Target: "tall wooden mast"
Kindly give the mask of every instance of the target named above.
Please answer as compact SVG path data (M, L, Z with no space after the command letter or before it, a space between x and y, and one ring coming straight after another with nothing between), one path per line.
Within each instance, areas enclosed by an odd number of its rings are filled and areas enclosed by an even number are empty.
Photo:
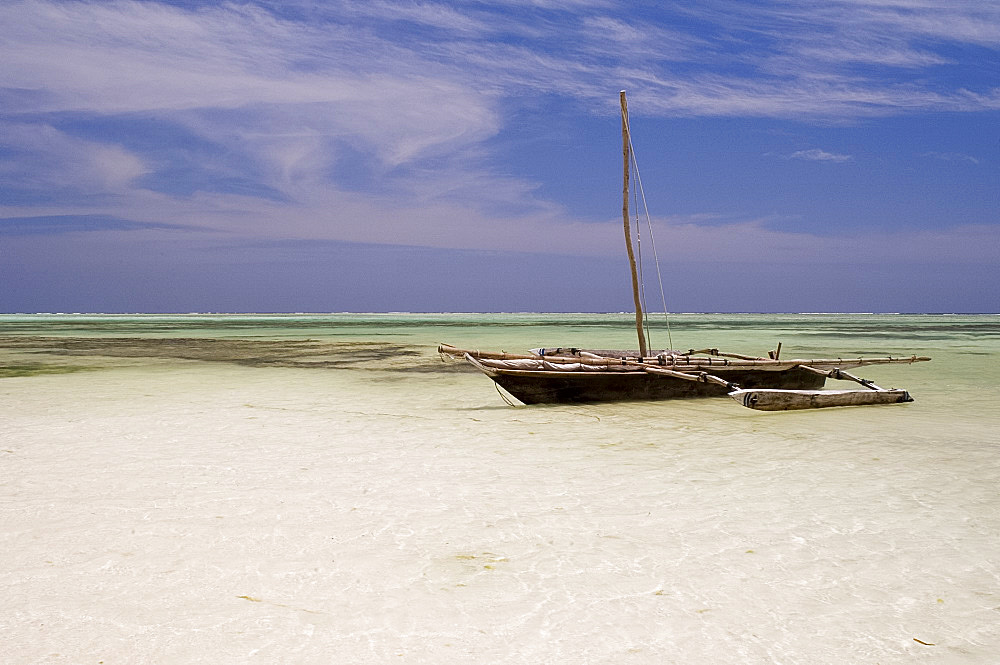
M629 196L630 190L629 181L631 154L626 93L623 89L620 93L622 128L624 176L623 191L623 216L625 239L631 274L635 312L635 317L640 353L643 358L647 355L646 342L643 327L643 312L642 312L638 278L630 228L629 209Z

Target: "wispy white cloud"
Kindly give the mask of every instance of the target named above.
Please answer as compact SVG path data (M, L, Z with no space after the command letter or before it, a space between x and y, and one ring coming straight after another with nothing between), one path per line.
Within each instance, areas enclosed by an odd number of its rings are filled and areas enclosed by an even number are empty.
M9 187L44 195L55 191L74 192L78 195L112 194L118 195L128 191L136 179L150 172L150 168L141 157L119 146L105 142L90 141L74 137L45 124L12 123L0 121L0 134L7 149L25 158L0 161L0 188Z
M848 25L870 26L871 32L894 33L909 38L927 38L993 47L1000 44L1000 7L995 3L966 0L840 0L829 4L835 12L841 12L841 20Z
M966 162L977 165L981 163L979 159L973 156L961 153L947 152L935 152L931 151L923 154L923 156L933 158L938 160L954 162Z
M845 162L850 161L854 158L849 155L827 152L821 149L815 148L813 149L801 150L794 152L787 157L791 159L811 161Z
M382 20L411 22L426 27L432 27L468 36L481 36L491 31L489 24L477 18L474 13L463 13L448 5L438 2L425 2L405 3L375 0L365 3L345 3L348 11Z
M453 95L462 89L467 96L516 96L530 90L557 92L594 106L611 88L630 87L653 103L642 105L652 112L682 114L842 117L908 112L918 108L961 111L1000 108L1000 89L946 89L911 80L862 76L848 68L852 62L919 68L948 63L948 57L932 50L933 44L911 45L931 29L923 24L944 8L942 4L837 2L812 5L774 3L695 16L718 26L716 43L636 17L607 11L605 3L577 3L579 15L559 11L560 20L499 15L475 4L460 8L439 3L337 3L328 15L342 20L317 25L276 16L251 5L231 5L191 12L153 3L66 3L25 0L0 8L5 25L3 85L41 93L20 105L23 111L83 110L102 113L238 107L254 103L287 104L375 102L386 84L419 81ZM1000 29L1000 11L975 20L986 12L966 6L944 12L944 22L994 25L977 31L957 29L948 40L994 44L991 31ZM768 31L769 48L762 52L740 52L740 31ZM444 33L401 33L391 25L401 19L443 29ZM483 36L533 30L527 41L516 45ZM745 74L722 74L727 62L749 64ZM374 20L359 27L343 20L360 14ZM663 65L671 60L688 63L679 70Z
M1000 261L1000 248L995 227L985 224L972 224L937 230L884 232L867 233L861 243L857 235L823 236L807 232L780 231L768 228L766 220L709 225L671 221L658 223L656 230L658 251L663 252L662 247L668 247L669 255L680 260L707 260L725 262L755 262L764 257L770 263L811 263L819 265L843 262L846 258L858 264L890 264L900 262L925 263L995 263Z
M845 62L866 62L906 67L949 62L950 58L934 51L945 44L964 44L995 48L1000 45L1000 7L995 3L961 0L852 0L806 1L781 0L735 6L709 1L704 4L705 16L736 31L745 31L767 35L772 41L768 52L761 54L762 58L785 54L800 56L799 67L814 67L819 60L833 64Z
M815 61L834 63L839 66L854 63L906 68L920 68L955 63L948 58L928 50L909 48L893 40L864 40L856 39L839 40L834 44L808 44L797 47L795 53L797 57Z
M841 119L902 114L928 110L977 111L1000 109L1000 90L990 77L977 76L968 62L956 63L954 46L1000 50L1000 5L979 2L850 0L794 2L790 0L737 4L708 0L689 12L698 19L716 26L721 33L716 46L728 42L729 48L716 55L722 59L733 58L747 70L745 75L720 81L717 88L727 113L787 117ZM950 67L948 77L932 75L943 66ZM696 71L691 78L703 82L706 73Z
M441 202L422 208L373 210L365 197L337 192L303 206L265 205L246 197L199 194L185 201L169 200L151 193L131 201L124 209L135 230L110 230L98 225L89 235L100 234L113 242L127 245L129 236L172 238L197 247L208 239L216 243L232 242L234 238L269 240L322 240L401 245L419 247L523 252L618 259L622 254L620 220L583 224L557 214L507 219L502 225L487 217L470 214L466 208ZM860 266L884 266L902 263L932 265L995 265L1000 263L1000 245L994 225L968 224L924 231L880 231L857 235L821 235L804 231L770 229L768 220L734 221L706 220L699 214L688 219L679 217L653 219L658 257L664 263L733 264L766 262L773 265L842 265L847 261ZM170 229L177 218L200 219L200 235L171 233ZM31 214L55 217L71 213L62 208L31 208ZM307 225L281 225L276 221L291 215L308 215ZM0 207L0 217L19 217L23 211L13 207ZM348 226L339 222L345 216L365 222ZM464 222L458 227L447 221L459 214ZM94 219L106 219L95 211Z

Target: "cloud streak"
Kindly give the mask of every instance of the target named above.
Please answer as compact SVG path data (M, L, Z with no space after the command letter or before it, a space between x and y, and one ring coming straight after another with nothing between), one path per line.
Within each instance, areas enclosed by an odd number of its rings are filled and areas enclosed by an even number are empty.
M958 153L944 153L931 151L923 154L923 156L933 158L939 160L951 162L965 162L977 165L981 164L981 160L970 155Z
M854 158L849 155L833 153L827 152L823 150L814 148L810 149L797 151L789 155L789 159L803 160L808 161L822 161L840 163L850 161Z

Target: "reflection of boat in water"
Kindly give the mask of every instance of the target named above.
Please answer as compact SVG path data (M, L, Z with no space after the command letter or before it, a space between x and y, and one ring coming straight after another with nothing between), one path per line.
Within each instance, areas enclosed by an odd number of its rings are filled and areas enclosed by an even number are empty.
M926 361L930 358L916 356L900 357L780 360L780 344L767 358L720 352L716 349L682 352L669 350L648 352L629 216L630 168L633 163L625 91L621 95L624 174L623 199L623 217L627 251L631 272L639 349L627 351L589 350L573 348L535 349L529 354L490 353L440 345L439 352L448 356L464 358L524 404L659 400L730 395L744 406L761 410L785 410L834 406L899 403L913 401L905 390L885 390L844 370L867 365ZM821 390L827 378L852 380L864 386L863 390L833 391Z

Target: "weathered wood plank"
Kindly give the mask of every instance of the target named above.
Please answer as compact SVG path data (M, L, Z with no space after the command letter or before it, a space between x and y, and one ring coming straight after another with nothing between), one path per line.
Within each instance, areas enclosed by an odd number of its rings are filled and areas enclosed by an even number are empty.
M758 410L775 411L807 409L831 407L904 403L914 401L906 390L859 390L827 391L764 389L740 389L728 394L741 405Z

